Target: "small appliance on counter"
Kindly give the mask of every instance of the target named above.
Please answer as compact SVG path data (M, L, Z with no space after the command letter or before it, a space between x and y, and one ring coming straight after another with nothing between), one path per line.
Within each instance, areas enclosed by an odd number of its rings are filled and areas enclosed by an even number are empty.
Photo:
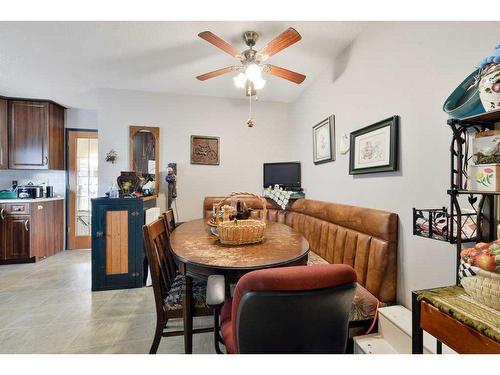
M17 192L8 190L0 190L0 199L16 199L17 197Z
M44 197L43 190L43 186L30 184L26 184L28 185L18 185L17 188L17 194L18 198L23 199L31 199L42 198Z
M53 198L54 196L54 191L53 186L49 185L47 185L46 188L46 195L45 193L46 198Z

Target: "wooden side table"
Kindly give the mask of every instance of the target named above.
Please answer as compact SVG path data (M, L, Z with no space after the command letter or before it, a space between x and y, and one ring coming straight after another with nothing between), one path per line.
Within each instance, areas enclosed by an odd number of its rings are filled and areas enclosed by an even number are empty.
M440 310L436 307L427 298L417 299L422 291L414 291L412 294L412 354L423 354L423 332L424 330L433 336L437 339L437 353L442 354L442 342L455 351L461 354L500 354L500 343L496 341L479 331L470 326L463 323L452 316Z

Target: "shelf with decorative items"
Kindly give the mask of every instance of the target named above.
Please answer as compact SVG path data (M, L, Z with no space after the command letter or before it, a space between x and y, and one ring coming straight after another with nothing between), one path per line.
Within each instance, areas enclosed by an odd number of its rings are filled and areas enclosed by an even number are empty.
M495 196L500 195L500 173L500 163L500 131L495 130L495 124L500 122L500 110L495 110L462 119L451 119L447 121L453 133L450 151L451 157L450 188L447 192L450 197L450 215L458 217L454 224L463 222L463 217L468 214L464 212L463 205L468 203L477 211L477 231L476 242L490 242L497 239L495 207ZM457 238L457 272L460 265L460 254L463 242L462 238ZM454 228L449 228L452 233ZM467 197L467 203L464 198Z
M456 214L453 216L449 214L446 207L434 209L425 209L413 208L413 234L421 237L448 242L454 244L457 242L457 233L460 233L462 242L475 242L477 238L477 212L473 210L466 213L462 213L461 225L458 225L458 219Z
M486 311L493 328L497 325L500 314L493 314L499 308L498 301L500 282L500 241L498 237L496 207L498 203L496 198L500 193L500 130L496 130L500 123L500 44L493 53L482 60L475 71L466 78L451 94L444 103L443 110L451 117L447 122L452 131L452 140L450 150L450 186L447 192L450 199L449 214L452 219L447 230L451 233L456 233L470 214L471 209L476 213L476 231L475 246L461 236L456 236L456 285L424 291L414 291L412 299L412 354L423 354L423 332L427 331L438 340L438 352L441 352L442 341L459 353L500 353L498 336L487 337L491 329L481 320L475 319L478 311ZM465 305L460 296L469 296ZM472 315L468 311L475 311Z

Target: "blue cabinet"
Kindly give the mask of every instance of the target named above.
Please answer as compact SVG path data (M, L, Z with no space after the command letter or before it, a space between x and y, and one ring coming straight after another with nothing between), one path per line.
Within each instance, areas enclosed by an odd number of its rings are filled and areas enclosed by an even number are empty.
M92 291L140 287L144 285L144 265L145 255L142 237L142 226L144 222L144 205L142 199L132 198L119 198L115 199L103 198L97 198L91 200L92 206Z

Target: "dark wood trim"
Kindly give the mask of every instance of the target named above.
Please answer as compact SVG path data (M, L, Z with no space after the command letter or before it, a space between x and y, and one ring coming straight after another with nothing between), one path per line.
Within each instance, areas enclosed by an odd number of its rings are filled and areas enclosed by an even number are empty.
M65 109L69 109L70 108L62 105L61 104L49 99L36 99L32 98L16 97L12 97L0 95L0 99L20 101L42 102L52 103Z
M385 172L393 172L398 170L399 146L399 116L395 115L371 125L357 130L350 134L349 166L349 174L352 175ZM355 164L354 160L355 156L355 138L359 136L388 126L391 128L390 132L390 152L388 165L355 169Z
M4 99L0 99L0 169L8 169L9 164L8 161L9 154L8 139L8 101Z

